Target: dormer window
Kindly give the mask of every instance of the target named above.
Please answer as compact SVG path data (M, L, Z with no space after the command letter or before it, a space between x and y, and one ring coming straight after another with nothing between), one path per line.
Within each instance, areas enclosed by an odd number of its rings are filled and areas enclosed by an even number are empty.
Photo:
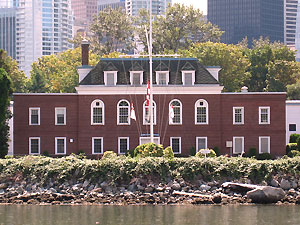
M117 82L117 71L104 71L104 84L107 86L115 86Z
M130 81L131 85L135 86L139 86L142 85L143 81L143 71L130 71Z
M156 71L156 81L157 85L168 85L169 81L169 71Z
M194 85L195 81L195 71L182 71L182 81L183 85L185 85L189 86Z

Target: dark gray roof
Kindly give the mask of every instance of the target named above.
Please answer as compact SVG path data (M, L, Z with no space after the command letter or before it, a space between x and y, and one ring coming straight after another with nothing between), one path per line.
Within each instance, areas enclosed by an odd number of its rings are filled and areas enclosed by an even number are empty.
M143 76L143 82L145 85L149 77L149 58L102 58L99 62L87 75L80 83L80 85L100 85L104 84L104 71L118 71L117 80L117 85L123 85L130 84L130 71L144 71ZM156 84L155 71L169 71L169 85L178 85L182 84L182 75L181 71L186 70L195 70L195 84L219 84L219 83L196 58L153 58L153 84Z

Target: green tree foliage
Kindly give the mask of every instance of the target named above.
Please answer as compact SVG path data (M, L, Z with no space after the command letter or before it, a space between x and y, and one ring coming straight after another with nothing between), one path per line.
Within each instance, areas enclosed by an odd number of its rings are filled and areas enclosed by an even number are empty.
M165 16L160 16L155 19L153 23L153 52L156 53L162 52L170 50L177 52L177 50L187 48L194 42L202 42L211 41L216 42L220 41L220 38L224 31L220 31L218 27L213 25L205 20L203 15L201 11L190 6L189 7L182 4L175 4L168 8L166 12ZM146 51L148 49L147 45L147 41L145 31L145 24L149 32L149 15L147 11L141 10L138 17L135 20L135 24L137 24L137 33L141 42L144 46Z
M11 94L11 82L9 77L7 73L4 68L0 68L0 158L4 158L8 151L8 139L9 131L8 120L10 116L9 110L8 110L10 94Z
M287 85L287 98L290 100L299 100L300 98L300 83L299 81L297 82L296 83L291 85Z
M76 68L81 65L81 48L77 48L72 50L68 50L56 55L44 56L38 59L38 61L32 64L31 76L28 84L28 88L31 92L64 93L70 93L75 92L75 87L78 86L78 74ZM90 65L95 65L100 59L94 54L90 53L89 62Z

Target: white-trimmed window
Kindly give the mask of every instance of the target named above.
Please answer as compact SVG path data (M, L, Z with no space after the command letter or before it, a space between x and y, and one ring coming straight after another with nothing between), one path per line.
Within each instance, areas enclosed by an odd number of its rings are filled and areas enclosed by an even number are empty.
M169 124L174 125L178 124L182 124L182 102L177 99L173 99L169 104ZM173 114L171 111L173 107Z
M233 154L239 154L244 153L244 137L233 137Z
M189 86L194 85L195 81L195 71L182 71L182 81L183 85L185 85Z
M135 86L139 86L142 85L143 81L143 71L130 71L130 81L131 85Z
M233 124L240 125L240 124L244 124L244 107L233 107Z
M55 154L60 155L62 155L66 154L66 137L55 137Z
M103 154L103 137L92 137L92 154Z
M208 124L208 103L207 101L203 99L200 99L196 101L195 106L195 124Z
M148 101L145 101L143 105L143 125L149 125L150 123L150 106L146 106L146 102ZM156 125L156 104L153 100L153 124Z
M55 110L55 125L66 125L66 108L64 107L56 107Z
M130 123L130 105L128 101L126 100L121 100L118 102L117 109L117 124L120 125L129 125Z
M259 107L259 124L270 124L270 107Z
M104 125L104 103L100 100L94 100L91 104L91 124L94 125Z
M181 152L181 137L170 137L170 145L175 155L176 154L180 154Z
M104 82L106 86L115 86L117 82L117 71L104 71Z
M30 137L29 140L29 154L40 154L40 137Z
M270 153L270 137L268 136L260 136L259 139L259 154L264 153Z
M156 71L156 84L159 85L168 85L169 81L169 71Z
M121 154L126 154L129 149L129 137L118 137L118 153Z
M207 149L207 137L196 137L196 152L197 152L202 149Z
M38 107L33 107L29 108L29 125L40 125L40 108Z

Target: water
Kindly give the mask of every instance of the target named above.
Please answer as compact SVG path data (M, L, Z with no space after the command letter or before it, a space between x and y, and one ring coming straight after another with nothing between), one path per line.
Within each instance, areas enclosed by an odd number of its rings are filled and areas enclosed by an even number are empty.
M245 225L295 225L300 224L300 213L299 215L300 206L288 206L262 205L250 206L242 205L220 206L47 206L25 205L0 205L0 225L72 225L98 224L103 225L169 225Z

